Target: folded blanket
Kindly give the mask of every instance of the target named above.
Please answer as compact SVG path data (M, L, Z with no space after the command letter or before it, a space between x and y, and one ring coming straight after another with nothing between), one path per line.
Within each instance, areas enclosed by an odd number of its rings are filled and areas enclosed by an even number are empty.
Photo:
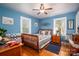
M13 46L19 44L18 42L14 41L10 41L6 43L8 47L9 46Z

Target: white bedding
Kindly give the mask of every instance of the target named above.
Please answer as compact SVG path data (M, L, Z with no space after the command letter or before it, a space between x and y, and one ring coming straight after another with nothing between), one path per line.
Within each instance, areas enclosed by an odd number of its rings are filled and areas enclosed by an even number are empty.
M45 29L43 30L39 30L39 34L33 34L36 35L38 36L38 38L39 41L38 42L40 43L38 44L40 49L47 45L51 40L51 37L52 33L51 35L52 31L47 29L48 30Z
M33 35L37 35L39 39L39 42L48 38L51 38L51 35L43 35L39 34L35 34Z
M43 35L39 34L35 34L33 35L37 35L39 39L38 43L39 41L39 47L40 49L44 47L46 45L51 41L51 35Z

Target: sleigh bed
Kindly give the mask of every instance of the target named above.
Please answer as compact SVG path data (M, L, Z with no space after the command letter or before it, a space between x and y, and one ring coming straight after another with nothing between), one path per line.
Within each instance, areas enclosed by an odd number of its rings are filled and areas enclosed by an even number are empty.
M48 29L43 29L39 31L39 34L26 34L24 33L21 35L22 41L23 42L25 46L27 46L31 47L35 49L41 49L48 44L51 40L52 30Z

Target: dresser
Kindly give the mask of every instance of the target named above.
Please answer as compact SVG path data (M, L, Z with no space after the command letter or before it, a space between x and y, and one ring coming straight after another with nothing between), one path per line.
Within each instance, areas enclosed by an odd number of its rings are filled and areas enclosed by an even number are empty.
M0 56L21 56L22 54L22 46L23 44L21 42L20 44L10 47L0 46Z
M52 42L53 44L57 44L60 45L60 36L54 35L52 37Z

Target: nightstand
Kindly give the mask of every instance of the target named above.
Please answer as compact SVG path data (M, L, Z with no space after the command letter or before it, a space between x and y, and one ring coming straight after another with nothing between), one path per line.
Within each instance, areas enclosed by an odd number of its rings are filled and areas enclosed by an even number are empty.
M54 35L52 37L52 42L53 44L57 44L60 45L60 36Z

